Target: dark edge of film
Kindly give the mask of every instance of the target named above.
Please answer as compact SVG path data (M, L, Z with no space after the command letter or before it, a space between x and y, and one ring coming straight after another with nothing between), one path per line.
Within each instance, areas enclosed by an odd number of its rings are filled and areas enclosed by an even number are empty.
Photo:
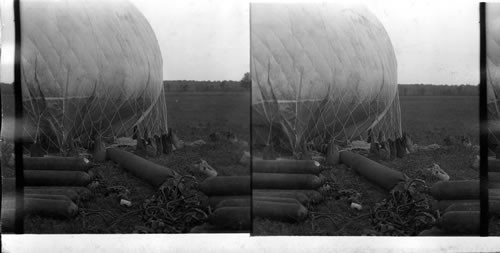
M486 19L485 15L486 3L481 2L479 6L480 46L480 73L479 96L480 134L480 197L480 236L488 236L489 216L488 189L488 133L487 129L488 125L487 116L487 87L486 58L487 54L486 49Z
M253 3L249 2L249 32L249 61L250 65L249 67L250 89L249 116L249 121L250 127L249 125L250 136L249 134L250 139L249 145L250 161L249 165L250 181L250 219L251 223L250 232L250 236L252 236L254 231L253 228L253 222L254 218L253 211L253 144L253 129L252 125L253 121L252 116L252 85L253 82L252 77L252 25L251 27L252 21L252 4Z
M22 138L23 130L22 122L23 116L22 95L21 78L21 25L20 4L20 0L13 0L14 24L15 35L14 76L14 86L13 84L14 94L15 117L14 126L14 144L15 166L15 180L16 184L15 191L16 189L15 202L15 212L14 231L16 234L20 234L24 233L24 187L23 154L23 142Z
M3 117L2 113L3 111L2 94L2 90L0 87L0 134L3 133L2 125ZM2 190L3 186L3 176L1 176L0 183L0 195L2 198L0 201L0 211L5 209L5 207L1 203L4 198L5 194ZM0 172L2 172L3 166L2 162L0 162ZM0 232L3 231L3 225L0 225ZM1 17L0 18L0 23L4 24L3 23ZM0 216L0 222L1 220L1 214ZM0 56L1 58L1 54L0 52ZM0 63L1 65L1 61Z

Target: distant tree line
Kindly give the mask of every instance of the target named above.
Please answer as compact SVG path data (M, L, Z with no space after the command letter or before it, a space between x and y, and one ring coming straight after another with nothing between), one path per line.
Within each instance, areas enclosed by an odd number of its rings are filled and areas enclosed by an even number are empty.
M402 96L479 96L479 85L442 85L422 84L400 85L402 84L398 85L399 95Z
M246 91L246 89L240 85L240 82L236 81L206 81L184 80L176 80L172 81L164 81L165 91L170 92L196 92L219 91L231 91L235 92L240 91Z
M228 92L240 92L249 91L251 85L250 76L248 72L246 72L240 81L228 80L216 81L212 81L180 80L175 80L163 81L165 91L170 92L204 92L209 91Z

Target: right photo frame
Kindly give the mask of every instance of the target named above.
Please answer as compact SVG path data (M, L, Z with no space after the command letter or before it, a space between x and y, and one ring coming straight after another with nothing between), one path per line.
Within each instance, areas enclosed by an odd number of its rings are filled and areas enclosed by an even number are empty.
M479 45L479 18L478 3L456 2L458 4L405 1L401 3L353 5L341 3L250 3L250 46L252 93L252 195L253 235L400 236L477 236L481 235L480 184ZM490 172L490 187L494 175Z
M500 43L500 3L481 3L481 8L483 8L484 18L484 34L485 50L483 58L484 85L486 89L486 94L484 103L486 108L487 144L488 161L486 173L487 175L487 204L488 212L488 234L491 236L500 236L500 144L500 112L499 108L500 104Z

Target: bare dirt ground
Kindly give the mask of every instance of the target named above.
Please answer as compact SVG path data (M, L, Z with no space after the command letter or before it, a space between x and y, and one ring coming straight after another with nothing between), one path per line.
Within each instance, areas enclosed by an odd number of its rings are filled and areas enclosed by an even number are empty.
M209 134L216 132L232 132L240 140L249 142L249 110L250 96L249 92L203 92L199 93L191 92L167 93L168 122L169 126L175 129L179 138L185 141L205 140L206 144L198 147L185 147L170 154L157 157L140 154L149 160L172 169L183 175L189 175L196 174L198 180L203 180L201 176L193 172L192 165L202 159L206 160L220 175L250 175L249 167L238 164L244 149L241 145L223 140L210 141ZM26 217L24 225L25 233L32 234L101 233L133 233L142 232L146 226L145 221L141 207L146 199L155 194L158 190L109 161L104 163L94 165L91 169L99 180L99 186L93 189L90 197L86 200L77 203L79 207L79 214L73 219L61 219L42 217L31 215ZM128 189L128 198L132 203L132 207L120 206L120 196L110 188ZM168 233L168 228L147 229L153 233ZM14 176L13 168L6 168L2 174L6 176ZM133 147L130 151L134 152Z
M238 164L242 150L239 146L224 141L210 142L208 135L217 131L232 131L238 138L249 142L249 113L250 93L233 93L210 92L191 93L181 92L168 94L167 99L169 115L169 126L174 128L180 138L186 141L205 140L207 144L200 147L186 147L172 154L159 157L146 157L150 160L173 169L182 174L190 174L190 166L200 158L204 159L218 171L220 175L246 175L250 173L249 168ZM90 199L78 203L81 211L76 218L65 220L29 216L25 221L25 233L130 233L137 232L137 226L144 226L144 220L140 214L142 201L156 193L155 189L111 162L95 165L92 169L101 179L101 188L95 189ZM363 210L357 211L350 208L348 201L333 193L323 205L309 207L312 211L336 213L346 218L336 224L326 220L307 221L295 224L276 222L258 219L254 223L254 235L356 235L369 234L374 226L367 217L357 219L368 212L367 208L387 197L387 193L382 189L375 186L345 167L333 168L324 173L334 184L336 189L352 190L360 193ZM469 136L473 144L478 144L479 123L478 118L478 102L476 97L401 97L402 124L404 130L412 135L415 142L420 145L438 144L443 145L443 140L447 135L458 136L465 134ZM450 175L451 179L478 179L478 171L471 168L474 151L459 145L455 145L435 151L421 151L393 161L380 161L385 165L401 171L411 177L424 179L428 184L432 184L436 179L422 172L422 168L430 167L435 162ZM114 186L122 186L130 190L129 197L133 204L130 208L119 205L119 196L104 189ZM500 223L497 218L492 218L490 224L490 234L500 235ZM13 176L14 172L12 168L2 167L2 176Z
M411 178L423 179L429 186L438 180L423 170L436 163L449 174L450 180L479 179L479 171L472 168L472 163L477 151L458 144L446 146L444 140L447 135L456 136L467 135L475 146L479 144L479 130L478 97L400 97L403 130L411 134L415 143L420 145L439 144L443 148L433 151L421 151L407 155L402 158L397 158L393 161L381 161L374 157L372 158L391 168L401 171ZM372 222L370 215L370 209L374 208L375 204L389 197L389 193L366 180L345 166L336 166L323 172L324 176L333 183L333 191L327 196L328 200L321 204L307 207L311 212L331 214L335 219L316 219L309 218L303 222L297 223L288 223L259 219L254 220L253 235L344 235L348 236L371 235L398 235L398 233L381 233ZM350 203L340 191L349 191L361 194L359 200L363 207L361 211L350 208ZM409 228L404 232L408 235L415 235L419 232Z

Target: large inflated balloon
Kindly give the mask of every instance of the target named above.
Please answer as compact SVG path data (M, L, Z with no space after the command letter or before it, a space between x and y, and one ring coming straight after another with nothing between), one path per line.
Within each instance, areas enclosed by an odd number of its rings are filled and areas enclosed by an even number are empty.
M486 33L487 75L487 99L488 119L489 141L491 144L498 145L500 138L500 62L500 3L486 3Z
M109 137L131 134L132 128L137 127L141 133L159 134L167 129L165 100L163 93L162 57L156 37L147 20L134 5L124 0L86 0L82 1L64 0L22 0L21 4L22 30L22 83L24 107L30 128L27 132L36 140L40 137L44 139L52 146L62 148L74 142L83 141L97 135Z
M296 151L309 142L328 142L333 139L338 142L350 141L366 134L370 130L377 134L382 133L388 138L400 137L401 131L399 101L397 89L397 62L391 41L383 26L373 14L361 7L345 7L333 4L252 4L251 9L251 64L252 86L252 129L263 129L264 138L268 136L280 135L290 149Z

